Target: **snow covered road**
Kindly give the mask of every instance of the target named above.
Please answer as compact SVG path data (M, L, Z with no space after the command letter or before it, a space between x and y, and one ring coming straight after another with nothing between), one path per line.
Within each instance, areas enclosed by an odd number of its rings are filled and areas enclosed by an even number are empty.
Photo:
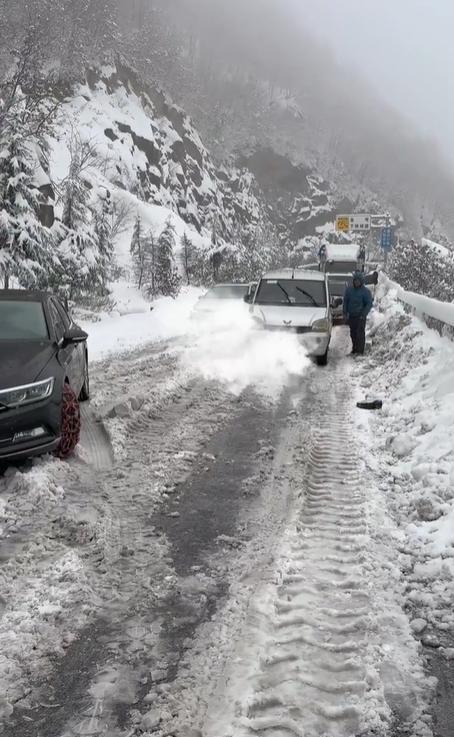
M255 358L257 346L247 355L246 335L234 336L235 360L227 361L225 338L215 348L223 356L215 374L194 363L194 337L158 343L95 365L93 373L93 399L79 456L68 465L49 458L7 473L0 481L3 547L0 574L0 716L4 737L130 737L138 735L165 737L287 737L293 735L308 737L448 737L434 726L432 701L435 684L413 624L419 611L409 610L403 533L386 493L387 466L383 449L376 455L380 430L355 405L364 395L364 365L371 376L383 366L385 346L378 344L365 364L351 362L344 329L336 331L330 367L320 371L294 350L289 366L277 360L287 345L274 345L271 383ZM198 347L212 356L213 341L204 340Z

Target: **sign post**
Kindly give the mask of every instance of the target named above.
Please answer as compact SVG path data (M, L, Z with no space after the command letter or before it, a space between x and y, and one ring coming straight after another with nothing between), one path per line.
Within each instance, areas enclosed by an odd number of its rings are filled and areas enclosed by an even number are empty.
M386 225L382 228L381 233L380 245L384 253L384 262L385 270L387 266L389 253L391 252L394 244L394 230L390 223L390 219L388 214L386 220Z

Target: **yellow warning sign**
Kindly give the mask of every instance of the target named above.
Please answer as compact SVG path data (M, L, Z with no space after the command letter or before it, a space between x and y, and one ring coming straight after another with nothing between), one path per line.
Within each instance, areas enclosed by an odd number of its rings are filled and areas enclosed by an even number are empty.
M338 231L345 232L349 232L350 228L350 216L338 216L336 220L336 230Z

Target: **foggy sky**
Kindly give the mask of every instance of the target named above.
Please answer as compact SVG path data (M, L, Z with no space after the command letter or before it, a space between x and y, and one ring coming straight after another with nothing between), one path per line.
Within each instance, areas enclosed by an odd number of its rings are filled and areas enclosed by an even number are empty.
M288 0L301 18L303 24L321 39L328 42L339 62L353 66L363 74L380 95L416 123L423 134L435 138L450 160L450 165L454 169L454 86L453 82L454 64L454 0Z

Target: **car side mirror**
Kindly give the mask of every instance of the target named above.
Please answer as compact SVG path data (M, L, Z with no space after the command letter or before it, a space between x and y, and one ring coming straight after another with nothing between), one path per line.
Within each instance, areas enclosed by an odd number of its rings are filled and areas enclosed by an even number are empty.
M373 274L373 283L376 287L378 285L379 279L379 274L376 270Z
M88 338L88 334L84 331L78 326L73 326L65 333L59 344L62 349L70 345L85 342Z

